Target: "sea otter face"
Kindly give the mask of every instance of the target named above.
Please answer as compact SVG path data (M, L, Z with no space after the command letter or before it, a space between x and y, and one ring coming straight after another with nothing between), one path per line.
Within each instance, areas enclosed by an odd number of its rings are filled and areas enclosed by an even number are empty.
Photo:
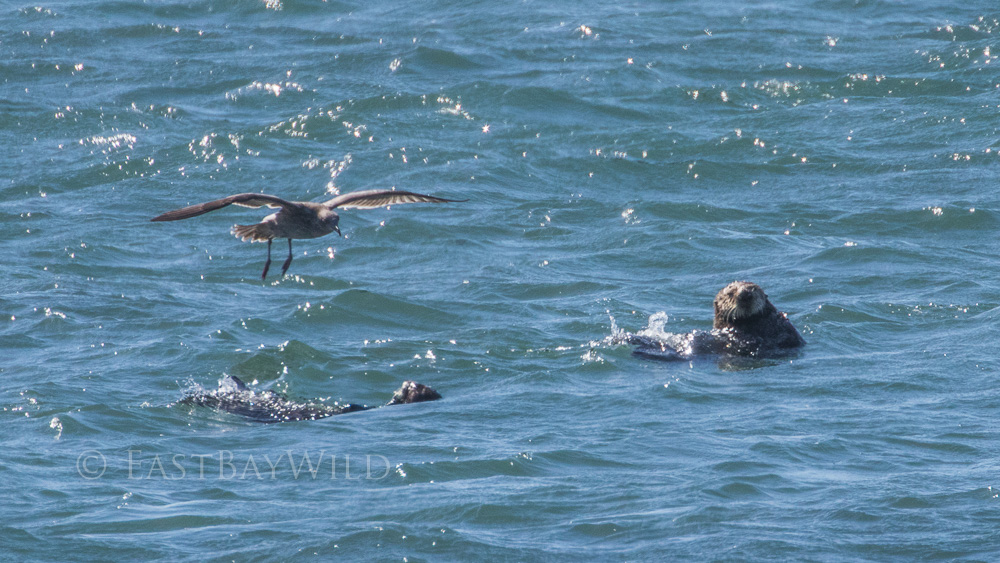
M723 288L716 296L714 301L715 317L714 328L722 328L757 315L763 312L768 302L767 296L759 286L751 282L735 281Z
M412 403L437 400L443 398L435 390L422 384L411 381L405 381L399 389L395 393L392 399L388 404L390 405L397 404L408 404Z

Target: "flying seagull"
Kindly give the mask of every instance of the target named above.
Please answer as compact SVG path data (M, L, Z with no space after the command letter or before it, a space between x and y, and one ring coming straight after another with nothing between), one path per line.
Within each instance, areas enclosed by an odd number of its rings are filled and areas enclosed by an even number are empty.
M406 191L384 190L364 190L343 194L323 203L285 200L272 195L253 193L245 193L169 211L150 220L155 222L180 220L198 216L233 204L245 207L258 208L264 206L281 209L253 225L234 225L230 232L245 241L268 242L268 256L261 278L265 280L271 263L271 243L274 238L288 238L289 254L281 269L284 276L292 261L292 239L307 239L320 237L335 231L340 235L339 216L333 209L370 209L397 204L427 202L439 203L468 201L440 198Z

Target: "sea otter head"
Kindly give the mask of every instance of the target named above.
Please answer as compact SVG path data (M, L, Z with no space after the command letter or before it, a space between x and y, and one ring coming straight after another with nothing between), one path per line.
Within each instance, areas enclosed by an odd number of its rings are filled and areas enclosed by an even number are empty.
M767 296L759 286L753 283L744 281L734 281L719 291L714 300L715 317L714 322L714 328L720 329L727 328L766 312L769 302Z
M405 381L401 386L394 394L388 405L405 404L437 400L443 397L430 387L413 381Z

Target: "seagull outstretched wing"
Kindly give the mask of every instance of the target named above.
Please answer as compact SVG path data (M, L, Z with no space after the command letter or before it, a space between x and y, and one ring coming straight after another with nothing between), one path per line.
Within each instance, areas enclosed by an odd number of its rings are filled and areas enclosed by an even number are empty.
M249 193L243 193L229 196L224 198L169 211L151 219L151 221L171 221L185 219L201 215L233 204L253 208L265 206L272 207L297 207L297 204L272 195Z
M328 208L350 208L369 209L398 204L426 202L440 203L468 201L466 200L453 200L405 191L389 190L363 190L343 194L324 203Z

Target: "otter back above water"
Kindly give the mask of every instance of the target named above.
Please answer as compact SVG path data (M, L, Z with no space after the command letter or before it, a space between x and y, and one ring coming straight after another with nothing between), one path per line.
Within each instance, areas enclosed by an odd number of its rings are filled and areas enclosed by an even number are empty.
M218 389L208 391L202 390L189 394L182 399L179 404L207 407L228 413L241 416L255 422L270 423L322 419L330 416L378 408L360 404L327 405L315 402L300 402L289 399L282 394L267 390L258 391L252 389L236 376L228 375L221 381ZM434 389L412 381L405 381L385 406L438 400L442 397Z

